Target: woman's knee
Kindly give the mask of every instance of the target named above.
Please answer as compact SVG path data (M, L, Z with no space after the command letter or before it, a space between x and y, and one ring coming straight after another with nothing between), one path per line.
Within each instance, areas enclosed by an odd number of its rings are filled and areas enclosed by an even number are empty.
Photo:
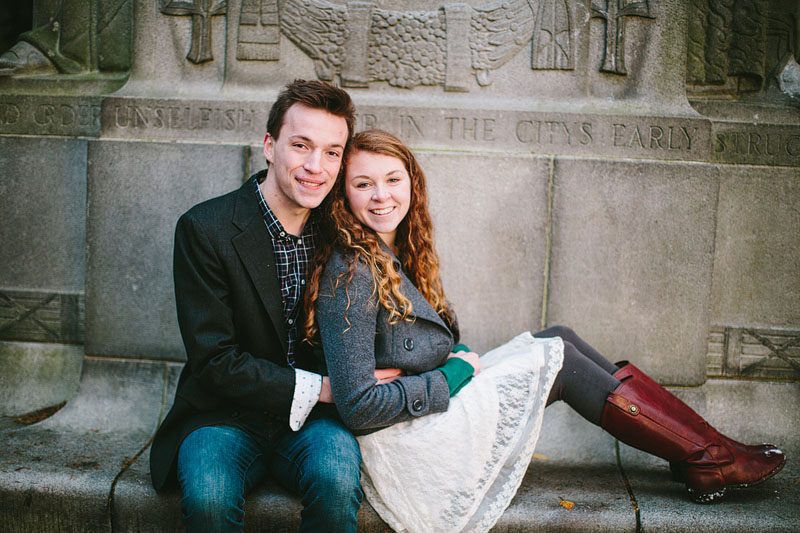
M544 338L549 337L560 337L562 340L574 343L576 338L578 338L576 333L569 327L561 325L554 325L536 334L535 336Z

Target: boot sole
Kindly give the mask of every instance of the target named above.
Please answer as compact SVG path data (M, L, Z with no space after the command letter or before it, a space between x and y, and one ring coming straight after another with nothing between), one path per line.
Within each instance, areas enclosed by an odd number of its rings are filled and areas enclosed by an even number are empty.
M687 487L687 491L691 499L696 503L704 504L717 503L724 497L728 489L732 489L747 488L759 485L775 475L782 470L786 463L785 454L782 462L771 471L760 478L752 482L733 485L727 485L716 491L702 493L698 493L693 489Z

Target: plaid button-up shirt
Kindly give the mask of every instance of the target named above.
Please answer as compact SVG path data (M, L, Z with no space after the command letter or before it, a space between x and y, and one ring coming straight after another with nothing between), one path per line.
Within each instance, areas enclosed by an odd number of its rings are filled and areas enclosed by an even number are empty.
M287 346L287 361L293 368L294 364L294 351L298 338L298 322L297 318L302 305L301 300L306 281L306 273L313 256L317 234L316 214L312 212L300 236L294 236L285 231L282 225L266 203L259 187L257 178L253 178L254 189L264 220L267 229L271 237L281 293L283 310L288 333Z

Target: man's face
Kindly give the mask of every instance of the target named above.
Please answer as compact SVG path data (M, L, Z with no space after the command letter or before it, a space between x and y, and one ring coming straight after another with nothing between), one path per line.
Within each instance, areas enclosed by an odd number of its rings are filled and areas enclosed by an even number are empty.
M266 201L279 217L282 213L295 215L318 206L333 187L340 168L348 133L346 120L342 117L331 114L324 110L310 108L300 104L293 104L287 111L277 139L268 134L265 140L264 153L269 165L267 178L265 182Z

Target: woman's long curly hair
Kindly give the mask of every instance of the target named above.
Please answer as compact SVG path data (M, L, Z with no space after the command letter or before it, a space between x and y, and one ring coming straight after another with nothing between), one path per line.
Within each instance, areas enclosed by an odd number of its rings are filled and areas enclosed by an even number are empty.
M305 306L308 311L305 327L305 340L311 343L319 331L316 314L316 303L319 297L319 285L323 270L334 248L338 246L350 253L349 271L344 275L345 291L356 270L356 263L360 261L368 267L374 280L373 293L380 304L390 313L389 322L394 324L400 320L410 320L412 304L400 291L401 277L395 266L392 256L382 246L381 240L375 231L361 223L350 210L346 195L345 168L350 157L357 152L369 152L397 158L403 163L411 181L411 195L408 213L398 226L395 238L397 256L406 275L450 328L454 326L454 313L445 298L439 275L440 262L434 246L432 221L429 213L425 177L416 159L403 142L388 132L372 129L356 134L348 147L343 170L333 189L322 206L323 219L321 240L309 273L309 283L305 296ZM336 280L337 288L341 280Z

